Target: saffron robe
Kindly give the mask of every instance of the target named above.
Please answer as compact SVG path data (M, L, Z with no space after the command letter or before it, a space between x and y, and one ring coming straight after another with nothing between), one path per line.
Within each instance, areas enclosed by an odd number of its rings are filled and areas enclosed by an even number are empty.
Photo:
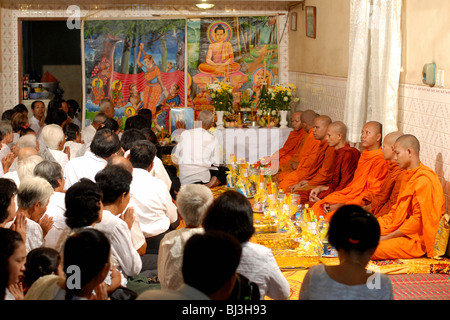
M314 148L315 152L311 153L307 152L307 150L302 151L303 158L299 158L300 162L296 170L290 173L280 176L279 181L279 187L286 193L289 191L288 188L293 185L305 179L305 177L311 169L317 171L321 166L325 157L326 150L330 148L326 140L322 141L314 139L316 145L318 142L317 148ZM303 150L306 145L306 141Z
M327 184L317 184L313 186L323 185L328 186L328 189L318 194L318 198L322 199L333 192L343 190L352 180L361 154L359 150L347 144L343 147L335 150L335 159L333 163L333 171L331 181ZM301 203L308 203L312 207L314 203L309 201L309 198L312 187L307 190L303 190L296 192L300 195ZM312 184L310 180L307 184Z
M425 255L428 257L433 257L436 237L438 231L440 218L445 214L445 199L442 186L438 177L434 171L421 163L417 168L410 169L405 171L401 184L398 196L397 201L388 214L382 217L378 218L382 235L386 235L399 230L404 236L381 241L372 258L374 260L392 259L415 258Z
M285 164L297 153L298 149L302 143L307 134L305 130L301 129L297 131L292 130L282 148L275 153L272 157L277 157L278 160L275 159L271 161L271 168L278 163L278 166L281 166Z
M386 160L384 159L381 148L369 151L363 151L358 162L358 165L355 171L353 179L347 187L339 191L336 191L330 194L321 200L315 203L312 209L317 216L323 215L328 222L334 213L334 211L325 215L323 211L323 206L325 203L334 204L353 204L362 206L364 197L369 193L376 193L379 191L388 171L388 165Z
M402 168L400 168L396 162L388 161L389 165L388 174L387 172L386 178L381 187L379 192L375 194L370 192L365 198L371 205L371 213L378 217L382 216L388 213L393 205L396 203L397 198L400 187L402 177L405 170Z

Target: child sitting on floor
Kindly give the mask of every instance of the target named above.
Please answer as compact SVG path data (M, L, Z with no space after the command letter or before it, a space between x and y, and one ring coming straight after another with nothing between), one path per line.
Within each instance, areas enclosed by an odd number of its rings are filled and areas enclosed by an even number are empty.
M393 295L391 282L387 275L376 273L366 270L366 267L378 245L380 236L380 227L375 217L358 206L352 205L346 205L337 210L331 219L328 234L328 242L337 249L340 265L330 266L322 264L314 266L307 272L302 284L299 296L300 300L386 300L393 300Z

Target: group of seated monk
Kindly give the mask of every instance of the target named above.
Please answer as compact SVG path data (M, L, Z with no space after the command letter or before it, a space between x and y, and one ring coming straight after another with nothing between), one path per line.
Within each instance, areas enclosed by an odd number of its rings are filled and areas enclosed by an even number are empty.
M445 213L445 201L442 185L436 173L420 161L420 143L415 136L398 131L387 134L383 140L382 125L376 121L367 122L362 128L360 144L361 151L349 145L346 137L348 127L341 121L333 122L327 115L320 115L311 110L293 112L292 119L293 130L282 148L266 160L271 162L271 166L278 166L278 171L274 177L280 188L286 193L300 194L301 204L309 203L318 219L321 215L328 222L337 209L345 205L358 205L374 215L378 220L381 229L380 244L371 259L376 260L395 259L402 258L433 257L444 254L438 251L435 246L439 227Z

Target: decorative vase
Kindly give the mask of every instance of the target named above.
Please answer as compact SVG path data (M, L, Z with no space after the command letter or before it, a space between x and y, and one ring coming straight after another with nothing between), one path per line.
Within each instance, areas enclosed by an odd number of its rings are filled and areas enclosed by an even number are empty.
M224 123L223 121L224 111L216 111L217 118L217 122L216 123L217 129L224 129Z
M288 111L284 110L280 110L279 112L280 114L280 128L288 128L287 125L288 125L287 116Z

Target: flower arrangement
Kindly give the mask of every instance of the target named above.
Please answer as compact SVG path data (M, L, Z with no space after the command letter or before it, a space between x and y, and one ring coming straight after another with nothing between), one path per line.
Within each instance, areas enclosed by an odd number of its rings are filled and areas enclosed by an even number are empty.
M292 84L277 84L273 87L268 89L268 93L271 98L274 102L274 109L279 110L290 111L290 104L292 100L298 103L299 98L293 96L296 90L296 86Z
M234 88L228 83L224 82L216 82L207 85L206 88L210 93L211 99L213 100L214 106L216 111L226 111L232 114L233 108L232 101L233 103L233 97L232 93Z

